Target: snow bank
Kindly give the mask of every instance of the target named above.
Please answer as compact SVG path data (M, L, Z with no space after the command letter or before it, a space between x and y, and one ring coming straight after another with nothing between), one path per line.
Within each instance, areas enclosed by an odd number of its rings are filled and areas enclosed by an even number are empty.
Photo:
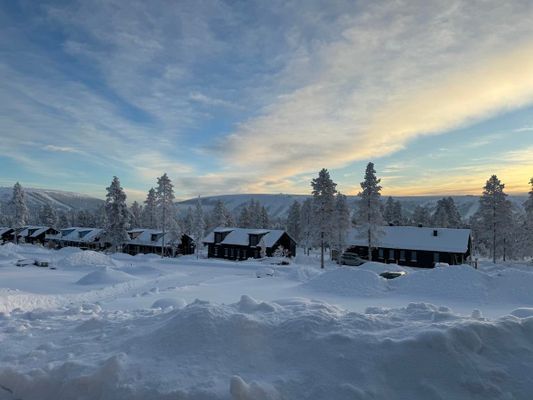
M313 278L301 286L305 289L328 293L336 295L344 295L369 296L382 294L386 289L386 284L385 280L373 272L355 267L339 267L332 270L327 271Z
M173 308L179 309L185 307L187 303L183 299L167 298L162 298L157 300L152 304L151 308L158 308L162 309Z
M104 268L89 273L80 278L76 283L80 285L110 284L114 284L126 282L137 278L124 272L110 268L104 266Z
M487 299L488 287L490 283L490 277L476 269L466 265L461 265L423 270L412 270L406 275L400 278L394 279L389 282L390 287L395 293L410 296L419 296L423 298L445 298L449 300L473 300L477 302L485 302Z
M114 261L108 256L102 253L88 250L84 251L74 252L58 261L57 264L59 267L68 268L93 267L112 266L116 265Z
M0 397L47 400L62 398L142 399L225 400L331 399L340 400L365 399L415 400L438 399L529 399L533 389L533 318L506 317L495 321L464 318L446 308L420 303L398 309L370 308L364 313L349 312L322 302L298 299L263 303L245 295L238 303L227 305L198 301L166 313L100 315L80 322L67 319L47 327L47 334L40 338L30 334L39 327L26 319L18 321L12 317L0 323L2 328L24 323L26 328L4 336L5 352L0 360L0 383L13 393L0 393ZM23 347L19 343L22 337L33 337ZM102 334L99 340L94 340L95 334ZM54 337L54 345L50 348L49 341Z

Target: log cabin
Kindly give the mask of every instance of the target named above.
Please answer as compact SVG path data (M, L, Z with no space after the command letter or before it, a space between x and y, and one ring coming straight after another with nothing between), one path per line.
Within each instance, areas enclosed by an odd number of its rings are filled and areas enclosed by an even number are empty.
M372 250L372 261L391 263L407 266L430 268L439 263L446 263L450 265L456 265L465 263L470 259L472 242L470 229L437 228L404 226L385 226L381 228L382 234ZM368 244L366 231L361 229L353 229L349 231L347 252L355 253L363 258L368 259Z
M208 246L208 258L222 258L234 260L244 260L250 258L261 258L261 249L264 245L266 256L270 257L273 256L277 249L283 249L287 256L292 257L296 255L296 242L285 230L265 229L251 229L227 227L220 227L215 229L204 238L203 243Z
M182 234L179 242L177 243L171 240L169 232L163 234L162 230L138 228L127 232L128 233L129 241L124 244L122 251L131 255L142 254L161 254L163 245L163 237L166 237L164 248L164 255L173 257L179 255L193 254L195 250L195 246L193 238L186 234Z

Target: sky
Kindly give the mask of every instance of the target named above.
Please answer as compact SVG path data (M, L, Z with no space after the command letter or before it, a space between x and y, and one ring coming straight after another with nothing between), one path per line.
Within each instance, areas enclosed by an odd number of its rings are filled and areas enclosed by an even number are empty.
M478 194L491 174L497 174L509 193L526 194L533 164L533 1L422 0L372 1L261 1L174 1L168 0L20 1L0 1L0 186L9 186L18 180L26 187L62 189L102 197L114 174L119 177L130 199L142 200L161 174L167 172L174 184L177 198L236 193L310 193L310 180L326 167L342 193L357 194L367 162L373 161L385 195Z

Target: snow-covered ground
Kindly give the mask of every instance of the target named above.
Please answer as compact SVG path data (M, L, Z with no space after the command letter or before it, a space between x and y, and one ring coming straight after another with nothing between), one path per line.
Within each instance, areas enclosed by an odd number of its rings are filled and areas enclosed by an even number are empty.
M0 245L0 399L235 399L531 399L533 395L533 265L519 264L495 265L482 263L478 271L466 265L420 270L369 262L360 267L338 267L330 263L323 272L315 258L299 256L292 265L280 266L255 261L243 262L198 259L192 256L164 260L156 256L107 255L67 248L56 252L33 246ZM14 266L21 258L50 262L50 268ZM408 274L393 280L382 279L379 272L404 269Z

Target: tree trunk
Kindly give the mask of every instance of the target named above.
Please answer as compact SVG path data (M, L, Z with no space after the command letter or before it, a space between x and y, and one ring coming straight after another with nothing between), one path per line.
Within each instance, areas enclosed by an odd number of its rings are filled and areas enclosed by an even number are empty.
M372 254L371 237L371 231L369 227L368 232L368 260L371 261L372 261Z
M496 261L496 219L495 221L496 215L496 209L494 205L493 207L493 249L493 262L495 265Z
M324 269L324 232L321 232L321 269Z

